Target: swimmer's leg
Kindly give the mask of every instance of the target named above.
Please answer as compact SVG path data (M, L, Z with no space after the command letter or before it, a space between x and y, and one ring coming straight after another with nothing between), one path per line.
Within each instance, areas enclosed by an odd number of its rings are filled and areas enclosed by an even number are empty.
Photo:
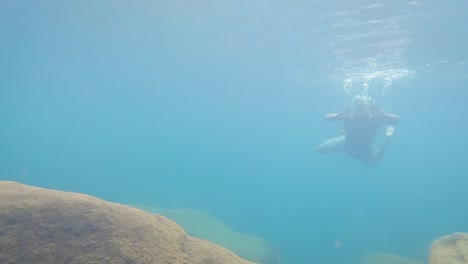
M321 154L338 152L345 151L345 136L343 135L338 137L327 140L320 144L317 148L317 152Z
M390 127L387 127L385 140L378 150L374 151L374 153L372 163L375 164L379 163L381 160L388 145L393 134L395 128L392 126L388 126Z

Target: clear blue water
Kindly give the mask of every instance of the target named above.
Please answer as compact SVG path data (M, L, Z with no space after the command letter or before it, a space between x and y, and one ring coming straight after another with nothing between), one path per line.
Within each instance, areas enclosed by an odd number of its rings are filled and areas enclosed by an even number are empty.
M23 1L3 0L0 9L0 178L43 187L84 193L115 202L144 204L172 208L197 208L210 212L238 231L263 237L276 246L285 263L352 263L372 252L389 252L412 258L424 258L424 246L439 236L468 229L466 204L468 128L468 56L466 52L468 6L462 1L328 1L210 1L170 0L152 1ZM383 162L374 168L367 168L343 154L320 156L314 150L321 141L339 134L340 124L322 122L322 115L348 106L355 94L361 93L364 81L370 84L368 92L388 111L399 114L402 118ZM382 142L383 127L376 142ZM333 246L339 240L342 248Z

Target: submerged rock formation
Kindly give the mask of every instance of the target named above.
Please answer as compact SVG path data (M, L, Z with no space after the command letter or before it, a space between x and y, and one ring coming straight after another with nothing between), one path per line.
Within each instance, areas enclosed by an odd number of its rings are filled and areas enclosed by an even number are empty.
M433 242L429 254L429 264L468 264L468 234L464 233L454 233L454 234L442 237Z
M144 264L249 264L254 263L241 259L231 252L210 242L188 236L182 228L172 221L160 215L152 215L135 208L105 201L81 194L39 188L8 181L0 181L0 264L20 264L25 263L46 264L83 264L87 263Z
M199 238L207 240L222 246L231 251L242 258L262 264L280 264L279 257L272 245L262 238L251 235L239 233L233 230L219 219L204 211L195 209L165 209L140 205L131 205L150 213L154 213L163 215L174 221L178 224L190 235Z
M377 254L373 254L366 257L359 262L361 264L425 264L425 261L407 259L400 256L394 254L384 253L379 253Z

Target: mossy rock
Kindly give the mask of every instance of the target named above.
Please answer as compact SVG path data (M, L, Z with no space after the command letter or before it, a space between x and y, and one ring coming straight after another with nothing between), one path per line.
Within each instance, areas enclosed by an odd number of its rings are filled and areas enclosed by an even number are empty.
M0 181L0 264L89 264L93 263L106 264L151 264L160 263L183 264L255 264L240 258L226 249L209 241L191 237L176 223L161 215L151 214L135 208L105 201L82 194L40 188L7 181Z
M242 258L263 264L279 264L278 257L273 247L265 240L255 236L236 232L214 216L204 211L196 209L166 209L140 205L131 205L149 213L160 214L165 216L180 225L190 236L201 238L222 246L233 252Z
M367 256L358 263L362 264L426 264L424 261L407 259L395 254L383 253L375 253L377 254L372 254Z
M444 236L434 241L431 246L429 254L429 264L468 264L468 233L457 232L450 235Z

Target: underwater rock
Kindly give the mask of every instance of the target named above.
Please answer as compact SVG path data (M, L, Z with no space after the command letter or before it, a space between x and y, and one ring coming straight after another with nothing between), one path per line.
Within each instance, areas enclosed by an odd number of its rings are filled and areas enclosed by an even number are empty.
M455 233L450 235L442 237L434 241L430 249L429 256L429 264L468 264L468 234L464 233Z
M138 205L130 205L141 209L149 213L156 213L167 217L178 224L191 236L207 240L216 244L220 245L236 254L242 258L262 264L279 264L280 262L277 252L269 242L261 238L255 236L236 232L216 217L204 211L195 209L167 209Z
M77 264L91 263L134 264L252 264L252 262L241 259L233 253L213 243L189 236L180 226L163 216L149 214L141 210L124 205L108 202L86 195L29 186L9 181L0 181L0 263L5 264L46 264L62 263Z
M372 254L366 257L358 263L363 264L425 264L425 262L424 261L407 259L400 256L394 254L384 253L379 253L375 254Z

